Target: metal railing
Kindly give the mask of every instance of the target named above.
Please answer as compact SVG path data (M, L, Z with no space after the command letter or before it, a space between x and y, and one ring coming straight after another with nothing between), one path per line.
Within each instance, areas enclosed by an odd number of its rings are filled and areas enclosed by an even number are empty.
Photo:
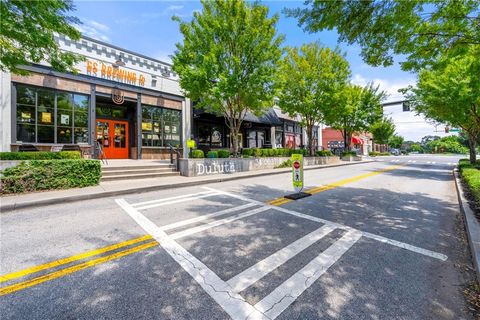
M177 148L173 147L171 144L167 144L168 148L169 146L170 154L170 163L173 164L174 164L174 160L173 153L177 154L176 155L176 161L175 165L176 167L176 171L179 171L179 160L180 162L181 155Z

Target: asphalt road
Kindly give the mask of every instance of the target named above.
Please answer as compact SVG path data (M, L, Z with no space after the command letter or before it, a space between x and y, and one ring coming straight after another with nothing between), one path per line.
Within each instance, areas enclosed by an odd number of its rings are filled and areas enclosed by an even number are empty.
M474 278L468 270L471 265L451 172L459 157L418 155L377 158L375 162L351 166L305 171L305 186L313 196L290 202L278 199L292 190L289 173L193 187L56 205L1 214L0 311L2 319L472 319L476 316L468 309L461 290Z

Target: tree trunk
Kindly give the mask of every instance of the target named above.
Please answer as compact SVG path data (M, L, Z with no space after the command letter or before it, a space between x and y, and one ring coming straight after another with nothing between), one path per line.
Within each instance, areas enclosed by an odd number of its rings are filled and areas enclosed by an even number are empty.
M344 148L345 150L343 151L350 151L349 149L349 145L347 137L347 132L345 128L343 131L344 144Z
M308 144L309 155L312 156L314 155L315 151L314 152L313 137L313 125L311 125L307 124L307 128Z
M233 155L235 157L239 156L238 155L238 131L236 126L231 126L230 131L230 136L232 144L231 146Z
M471 164L475 164L476 162L476 147L477 143L476 142L477 138L475 135L469 134L468 133L469 146L470 162Z

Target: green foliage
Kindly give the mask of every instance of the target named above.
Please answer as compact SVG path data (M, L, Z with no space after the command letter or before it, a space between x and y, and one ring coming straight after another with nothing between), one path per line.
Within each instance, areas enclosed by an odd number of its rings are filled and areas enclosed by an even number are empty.
M404 141L404 139L402 136L398 135L392 135L388 141L388 145L392 148L400 149L401 148Z
M322 157L327 157L334 156L334 154L329 150L320 150L316 152L316 155Z
M204 157L204 152L202 150L196 149L194 150L192 150L192 158L204 158L205 156Z
M414 144L411 144L408 150L408 152L422 152L423 150L420 144L416 143L412 143Z
M448 136L440 139L431 141L427 143L426 148L429 152L436 153L445 153L443 152L451 153L464 154L468 153L468 149L460 143L459 138L455 136Z
M75 64L84 58L79 55L62 51L53 36L57 34L64 35L73 40L80 40L80 33L72 24L81 24L78 19L67 14L74 9L73 1L68 0L32 1L1 0L0 5L0 17L0 45L1 49L0 62L0 71L10 71L17 74L29 74L18 66L47 61L56 71L67 72L76 72Z
M90 186L97 185L101 177L101 168L100 161L96 160L72 159L66 159L64 160L38 160L22 161L19 165L5 169L1 172L2 180L2 193L15 193L30 192L42 190L61 189Z
M383 107L381 102L385 95L384 91L380 92L378 87L374 88L372 84L365 87L354 85L349 85L345 87L343 91L338 93L340 97L337 103L328 110L325 116L326 124L335 129L344 131L346 133L347 149L350 150L351 144L351 138L354 132L367 132L371 125L380 120L383 116Z
M230 151L228 150L219 150L217 151L218 153L218 158L229 158L230 156Z
M180 31L183 37L183 43L177 43L173 59L173 69L180 77L180 84L187 97L197 102L196 107L225 117L233 142L233 153L236 157L238 150L238 134L246 112L260 114L273 105L273 100L275 93L275 76L278 62L282 52L280 46L284 38L276 35L276 26L279 16L275 15L269 17L268 8L258 2L233 1L225 0L212 1L202 0L203 11L195 12L191 21L182 21L177 17L173 18L180 23Z
M309 145L308 148L313 156L314 148L311 142L314 141L313 136L313 126L317 123L324 122L326 111L335 106L338 99L338 94L346 84L350 75L350 70L349 65L344 56L337 47L334 51L327 47L322 47L320 43L303 44L300 48L290 47L285 48L287 53L281 62L278 74L278 82L280 87L279 96L279 105L281 109L292 117L299 116L301 120L301 124L306 128L307 132Z
M341 156L343 157L356 156L357 156L357 153L354 151L346 151L342 152Z
M460 173L463 179L466 183L477 205L480 206L480 162L477 161L476 163L472 164L467 159L463 159L459 161L459 166Z
M480 131L480 58L480 44L469 48L464 55L452 58L448 56L442 56L437 64L435 68L425 69L420 72L416 86L403 91L411 102L417 112L432 120L462 129L468 136L470 148L470 159L473 164L476 160L475 150Z
M218 158L218 152L216 151L210 150L212 151L208 151L207 156L207 158Z
M418 70L435 63L436 57L440 54L447 52L451 54L461 55L468 46L480 43L480 32L478 32L478 21L480 17L480 2L471 0L453 1L413 1L396 0L360 1L346 1L317 0L305 2L305 7L287 10L287 15L299 18L299 24L309 32L316 32L335 29L339 36L339 40L351 44L358 44L361 48L361 55L366 62L373 66L388 66L394 64L393 55L405 55L407 60L402 63L403 70Z
M292 167L292 160L290 159L287 160L278 165L274 167L275 169L278 168L287 168Z
M81 154L77 151L62 151L58 152L0 152L0 160L43 160L64 159L81 159Z
M395 130L395 126L392 120L392 119L387 118L383 117L381 120L375 123L370 127L369 131L373 136L373 140L378 144L387 144L389 140L394 134Z
M248 157L254 156L253 155L253 149L249 148L244 148L242 151L242 155Z
M252 151L253 154L251 154L255 157L261 157L262 155L262 149L257 148L253 148Z

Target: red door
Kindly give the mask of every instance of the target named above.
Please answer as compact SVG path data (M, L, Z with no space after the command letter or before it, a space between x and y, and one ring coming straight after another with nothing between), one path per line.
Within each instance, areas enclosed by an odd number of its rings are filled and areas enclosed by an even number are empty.
M96 134L97 140L103 148L104 154L107 159L128 159L128 122L124 121L115 120L97 119Z

